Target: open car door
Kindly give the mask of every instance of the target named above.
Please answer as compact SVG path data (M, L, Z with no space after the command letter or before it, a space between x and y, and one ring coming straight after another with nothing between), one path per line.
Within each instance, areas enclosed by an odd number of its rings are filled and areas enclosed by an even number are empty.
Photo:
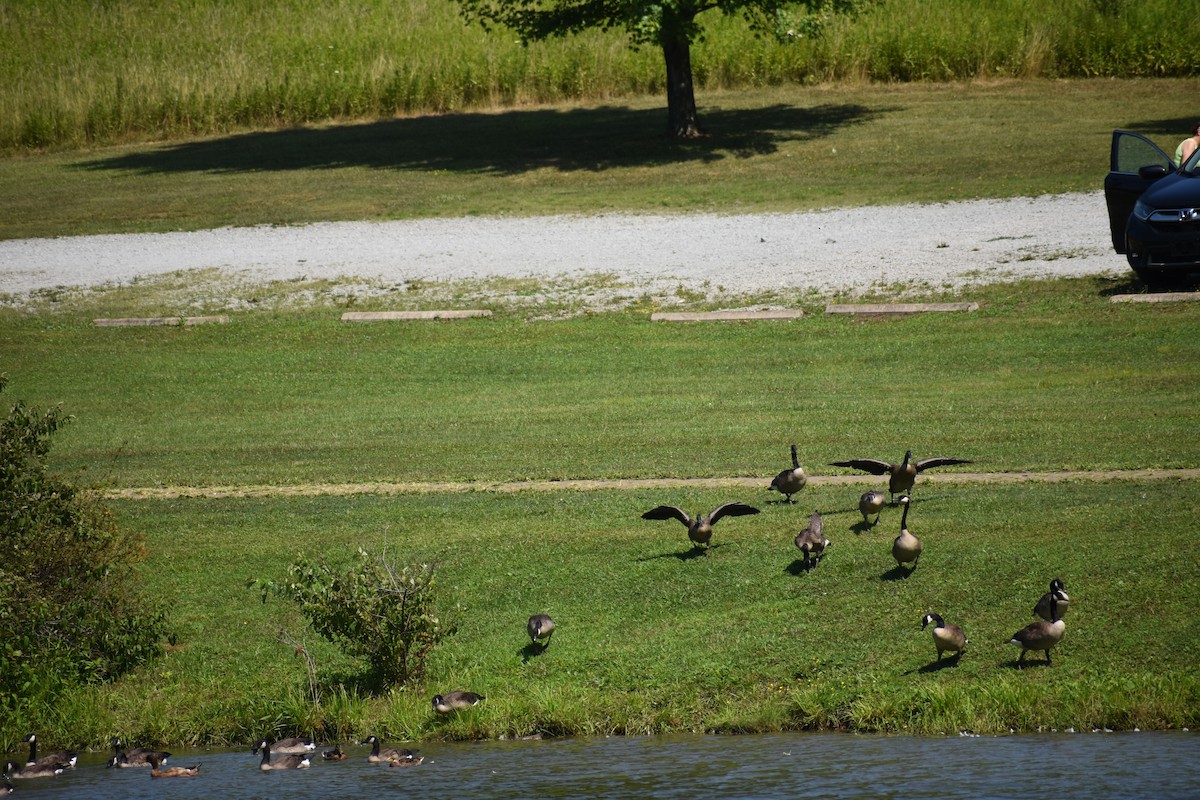
M1112 137L1109 171L1104 182L1105 197L1109 216L1113 248L1118 253L1126 253L1125 234L1127 222L1139 197L1156 180L1175 171L1176 167L1172 159L1150 140L1140 134L1121 130L1113 130Z

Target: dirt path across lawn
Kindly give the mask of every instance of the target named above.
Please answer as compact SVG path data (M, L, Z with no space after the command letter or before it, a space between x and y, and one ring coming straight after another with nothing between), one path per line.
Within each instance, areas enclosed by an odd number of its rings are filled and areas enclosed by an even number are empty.
M249 498L308 496L331 496L485 492L506 493L525 491L581 491L674 488L714 488L766 489L772 476L760 477L539 480L504 482L383 482L340 484L262 485L194 487L148 487L103 490L106 499ZM919 483L1050 483L1072 481L1138 481L1172 479L1195 480L1200 478L1200 468L1156 469L1081 471L928 474L919 477ZM808 478L809 486L881 484L882 478L866 475L814 476Z

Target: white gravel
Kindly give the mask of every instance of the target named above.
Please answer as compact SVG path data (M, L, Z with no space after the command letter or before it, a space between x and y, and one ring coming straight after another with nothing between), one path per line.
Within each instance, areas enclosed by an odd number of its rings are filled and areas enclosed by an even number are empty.
M63 237L0 242L0 292L16 297L39 289L120 284L162 273L215 268L254 282L286 279L377 280L401 282L513 277L570 278L603 273L636 286L718 287L732 293L778 290L854 291L885 285L963 286L1028 277L1071 276L1124 271L1124 259L1112 252L1102 192L1024 198L832 210L812 213L558 216L535 218L470 218L249 227L175 233Z

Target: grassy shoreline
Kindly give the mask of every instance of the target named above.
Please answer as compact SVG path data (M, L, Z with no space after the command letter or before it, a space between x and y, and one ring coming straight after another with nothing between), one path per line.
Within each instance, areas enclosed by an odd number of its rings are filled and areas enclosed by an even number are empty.
M763 515L720 524L710 557L692 558L681 527L638 520L640 509L664 500L703 508L728 498L718 491L534 492L508 496L418 497L120 502L116 506L124 524L145 533L152 554L146 570L154 590L177 597L179 641L161 661L112 685L87 690L34 717L5 721L0 740L11 744L30 726L49 740L102 748L113 731L133 739L185 746L240 744L266 734L302 733L333 742L372 732L396 740L808 730L919 734L1031 732L1041 729L1175 729L1200 725L1200 683L1191 667L1197 654L1197 602L1186 587L1198 564L1186 544L1188 520L1200 493L1194 481L1124 482L1035 486L918 485L909 527L926 541L927 552L911 577L900 577L889 552L900 509L888 508L878 529L864 529L848 487L804 491L796 508L751 494ZM311 704L299 660L273 636L281 624L297 634L295 617L242 586L245 577L277 574L296 551L334 557L358 544L438 558L446 608L460 628L433 653L424 681L371 698L354 689L354 667L310 635L308 643L320 666L322 702ZM1054 652L1054 664L1014 669L1016 650L1003 641L1026 622L1046 576L1062 575L1073 598L1066 639ZM824 563L807 575L796 568L791 536L813 505L825 508L832 548ZM965 626L971 641L961 661L937 667L928 633L919 630L920 616L929 608ZM447 721L428 709L433 692L469 687L489 696L481 706ZM1155 536L1132 558L1112 561L1112 530L1139 532L1143 508L1155 508ZM532 654L522 628L533 611L552 612L561 627L545 654ZM288 548L279 541L278 521L286 520Z
M789 508L764 488L796 440L810 472L829 475L828 460L917 449L975 458L969 469L1029 469L1039 464L1198 466L1193 440L1200 322L1194 304L1133 308L1106 302L1107 277L987 287L982 310L968 316L662 328L630 314L603 314L545 325L512 319L346 332L312 313L262 314L216 330L127 330L119 349L87 324L95 308L82 299L69 311L0 314L13 393L36 405L62 400L80 419L60 434L51 462L103 486L252 481L282 486L304 474L344 480L347 475L614 476L762 475L762 488L653 488L293 497L113 500L122 525L147 539L149 587L172 605L176 638L163 658L114 683L0 722L6 750L32 728L49 741L103 747L109 735L182 746L240 744L274 732L341 741L368 731L397 740L709 731L840 730L921 734L1196 727L1200 684L1195 675L1200 615L1189 578L1200 565L1187 539L1200 485L1189 479L994 485L923 481L909 523L928 548L916 573L903 579L889 558L899 510L887 509L880 527L864 531L855 505L862 486L813 485ZM373 697L358 690L358 668L309 634L321 681L321 705L310 701L303 662L274 638L281 625L298 637L304 626L276 602L262 605L244 581L278 576L297 553L340 559L360 546L439 560L444 608L460 629L435 652L421 683ZM1052 666L1016 670L1006 638L1027 621L1034 600L1058 574L1075 602ZM681 525L639 520L640 511L664 502L705 510L733 498L755 503L763 514L721 522L710 558L691 558ZM958 665L932 669L933 645L918 623L927 609L965 626L972 644ZM826 513L831 555L809 575L797 571L791 539L813 507ZM428 697L451 687L478 690L490 699L455 720L434 719ZM525 651L524 619L545 610L561 627L543 656ZM807 347L780 353L773 346L781 330ZM251 455L252 442L264 440L283 455ZM280 423L299 404L305 426ZM923 367L915 374L905 360L920 349ZM303 436L336 445L312 451ZM473 393L455 391L469 375Z

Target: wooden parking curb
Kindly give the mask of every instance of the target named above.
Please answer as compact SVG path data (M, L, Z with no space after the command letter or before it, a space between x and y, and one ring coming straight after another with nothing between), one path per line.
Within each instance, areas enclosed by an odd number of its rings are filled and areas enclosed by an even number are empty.
M906 315L931 312L973 312L978 310L979 304L975 302L960 302L958 303L922 303L900 304L831 304L826 306L825 314L834 314L873 315L877 316Z
M414 311L368 312L345 312L340 319L344 322L368 322L402 320L424 320L457 319L476 317L490 317L493 313L489 310L477 309L475 310L448 310Z
M174 317L128 318L94 319L93 324L99 327L134 327L157 326L191 326L205 324L228 324L230 320L229 315L217 315L215 316Z
M1200 292L1175 292L1169 293L1128 294L1114 295L1109 299L1114 303L1129 302L1154 303L1200 301Z
M704 312L659 312L651 314L650 321L677 322L766 320L785 320L803 317L805 313L801 310L735 310Z

